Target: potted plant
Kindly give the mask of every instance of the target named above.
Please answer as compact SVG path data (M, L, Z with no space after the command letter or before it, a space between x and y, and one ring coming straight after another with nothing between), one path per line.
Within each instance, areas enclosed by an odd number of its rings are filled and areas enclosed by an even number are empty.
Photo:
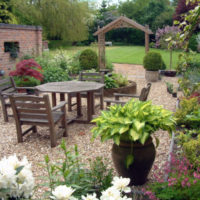
M146 70L145 77L148 82L154 82L158 81L159 77L159 70L163 68L164 63L160 54L156 52L148 52L145 56L143 62L144 67Z
M173 84L169 82L165 82L167 86L167 92L170 94L174 93L173 92Z
M96 122L96 127L92 128L93 138L100 136L102 142L103 142L111 138L114 142L112 150L112 156L114 164L120 176L127 177L131 178L131 185L141 185L145 183L147 179L148 174L151 168L155 158L155 149L154 145L152 141L152 136L154 135L156 142L156 146L158 146L159 142L158 138L154 134L158 129L166 130L171 133L175 126L175 121L172 115L172 112L164 109L163 110L162 106L152 105L151 101L144 102L133 99L123 106L121 105L115 105L108 108L110 109L106 111L102 111L101 115L91 122Z

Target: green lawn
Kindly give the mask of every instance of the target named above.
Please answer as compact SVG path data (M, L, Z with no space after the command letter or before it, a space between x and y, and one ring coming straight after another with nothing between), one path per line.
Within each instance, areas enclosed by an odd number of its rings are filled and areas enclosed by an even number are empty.
M118 63L137 64L143 64L143 58L145 55L145 48L141 46L118 46L116 47L107 47L106 50L106 55L107 59L114 63ZM170 55L168 50L152 49L149 50L152 51L158 52L161 54L164 61L168 69L169 67ZM180 53L180 51L173 51L172 58L172 67L175 68L177 64L178 60L178 56ZM199 60L200 58L200 53L199 52L196 56Z
M118 63L137 64L143 64L143 58L145 55L145 48L141 46L115 46L111 47L106 47L106 57L110 62L114 63ZM77 52L87 48L90 48L96 51L97 52L98 51L98 47L97 46L85 47L81 47L69 46L71 47L66 47L66 48L62 50L66 55L71 56ZM150 51L153 51L158 52L161 54L164 61L168 69L169 67L169 51L165 50L155 49L150 49ZM175 68L177 64L178 59L178 55L181 53L178 51L173 51L172 62L172 67ZM55 53L59 51L60 50L51 50L51 53ZM200 54L199 52L196 56L196 58L200 59Z

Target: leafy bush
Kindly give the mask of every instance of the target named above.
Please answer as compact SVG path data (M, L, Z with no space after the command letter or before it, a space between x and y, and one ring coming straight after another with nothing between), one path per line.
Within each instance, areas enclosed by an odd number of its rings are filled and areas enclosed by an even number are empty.
M94 52L94 51L90 49L87 49L83 51L82 52L79 59L81 69L86 70L92 69L93 68L97 69L98 67L98 61L96 52Z
M116 82L113 78L112 76L105 75L104 78L104 84L106 85L103 87L107 89L112 88L118 88L118 84Z
M121 74L111 73L113 74L105 75L104 77L104 81L105 87L106 89L111 88L115 88L122 87L128 85L128 79Z
M69 62L68 65L67 70L69 74L79 74L79 73L81 70L79 59L81 52L82 51L78 51L72 58Z
M186 156L193 165L193 166L197 168L200 167L200 135L196 138L198 139L191 139L188 141L184 143L183 144L183 150Z
M163 65L163 63L162 58L160 53L154 52L148 52L145 56L143 62L144 68L147 70L154 71L158 71L156 70L162 69Z
M117 74L113 73L112 76L113 77L115 81L119 88L120 87L127 86L128 84L128 79L121 74Z
M42 80L43 82L42 68L35 60L31 59L27 60L23 60L16 64L16 70L10 72L9 74L10 76L14 76L16 81L17 86L32 86L39 85Z
M180 88L183 92L185 96L189 96L195 92L198 92L200 89L200 68L194 67L196 68L191 68L190 70L189 67L185 73L184 71L183 77L178 80Z
M43 70L43 74L44 78L43 83L52 82L57 82L66 81L70 80L70 78L67 72L60 68L61 67L50 66L49 67L45 67Z
M106 59L106 69L110 69L108 70L113 71L114 65L111 63L113 62L111 62Z
M187 127L192 127L191 120L192 119L190 119L185 116L192 114L192 113L200 108L200 104L199 106L197 98L193 98L189 99L183 98L180 102L180 108L178 108L174 115L176 119L177 125L185 125Z
M197 51L197 46L198 44L197 39L197 35L193 34L191 38L189 39L189 43L188 47L193 51Z
M105 188L110 186L113 175L112 174L112 170L107 168L105 164L101 158L97 158L94 162L90 162L90 169L88 169L80 162L79 157L79 153L76 145L74 148L74 152L67 150L65 141L63 139L60 146L62 150L65 157L61 162L57 162L56 164L50 163L50 160L48 156L45 157L46 168L48 172L48 185L50 189L47 194L47 195L51 193L57 186L62 185L72 186L76 191L74 192L74 196L79 198L83 195L94 192L98 191L99 192L103 191Z

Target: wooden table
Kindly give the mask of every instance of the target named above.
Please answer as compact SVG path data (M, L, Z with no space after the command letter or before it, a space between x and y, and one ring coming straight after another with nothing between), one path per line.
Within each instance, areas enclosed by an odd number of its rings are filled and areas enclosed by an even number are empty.
M92 115L94 112L94 92L104 87L104 84L95 82L75 81L67 81L63 82L54 82L43 84L35 87L40 92L45 92L52 93L52 102L53 106L56 106L56 93L59 93L60 95L60 99L61 101L65 100L65 94L67 94L76 93L77 103L77 115L76 119L70 120L70 122L74 121L82 123L90 123L90 122L92 119ZM81 105L81 92L86 92L87 94L87 119L85 120L77 119L82 116Z

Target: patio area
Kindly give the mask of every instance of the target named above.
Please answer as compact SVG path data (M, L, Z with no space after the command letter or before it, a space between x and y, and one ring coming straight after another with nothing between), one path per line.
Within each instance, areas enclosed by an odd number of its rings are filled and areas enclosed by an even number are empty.
M25 137L24 142L19 144L17 144L15 123L13 118L9 120L9 124L3 121L2 110L0 106L0 125L1 129L0 134L1 139L0 144L0 158L14 154L14 153L20 158L26 155L30 163L31 161L33 174L36 179L36 184L41 183L41 178L47 171L38 164L44 163L44 156L48 154L52 161L58 161L62 156L59 146L52 148L50 146L49 133L47 129L45 128L38 127L38 131L37 134L30 134ZM100 139L95 139L94 142L91 142L91 134L90 130L95 125L87 124L72 123L68 125L68 138L62 138L66 140L67 148L71 148L77 143L80 155L80 156L84 163L88 163L87 159L92 159L95 157L100 156L108 159L108 166L114 168L111 157L111 151L112 145L112 141L101 143ZM173 78L169 77L163 77L160 81L153 83L150 92L148 99L152 100L153 104L159 105L163 105L167 109L175 111L176 99L172 97L169 93L167 93L165 81L169 81L175 84L177 84L178 77ZM137 84L137 94L139 94L142 88L146 85L146 81L144 75L144 70L142 66L138 65L119 64L115 64L115 71L122 74L127 76L129 80L134 80ZM158 131L156 134L160 140L160 144L157 150L156 160L155 160L154 164L158 166L162 166L165 162L167 160L170 142L170 138L167 132L162 131ZM44 188L39 188L36 194L37 198L46 189ZM86 101L83 101L83 114L86 115ZM73 112L67 113L69 117L76 114L75 109ZM62 137L60 136L58 140L58 145L61 141ZM99 108L96 112L97 116L99 112Z

